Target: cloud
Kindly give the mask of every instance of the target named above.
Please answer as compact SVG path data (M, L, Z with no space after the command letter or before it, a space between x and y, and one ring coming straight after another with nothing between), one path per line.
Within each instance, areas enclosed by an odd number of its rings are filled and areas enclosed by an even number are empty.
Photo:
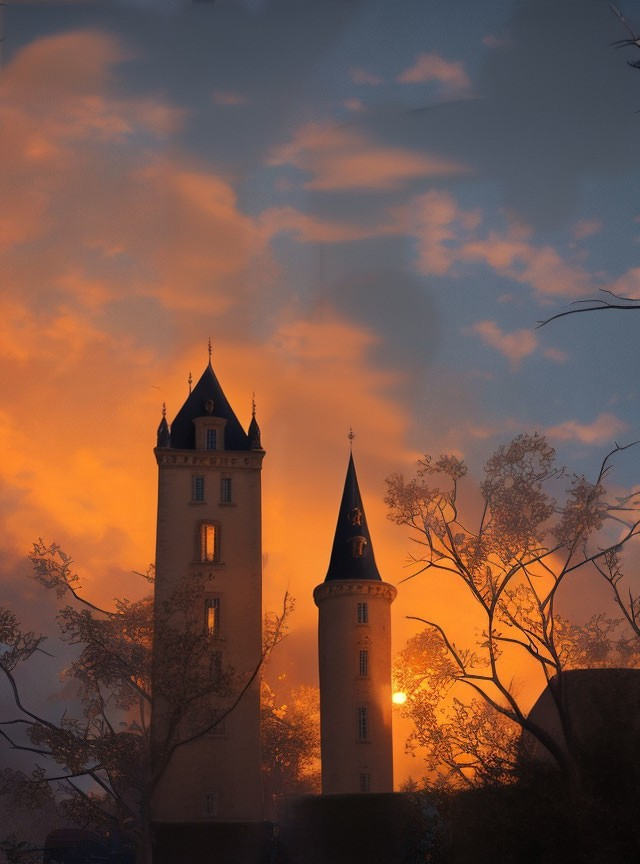
M213 100L215 104L222 106L236 106L246 104L249 98L245 95L237 92L226 90L216 89L213 93Z
M362 132L350 128L312 123L300 128L289 143L277 149L270 157L269 164L281 166L292 165L312 176L303 184L305 188L325 191L355 189L390 190L401 188L417 178L454 175L465 171L463 166L451 160L421 152L378 144L366 137Z
M628 424L611 413L602 413L590 424L584 424L574 420L567 421L547 429L546 433L551 440L574 440L584 444L599 445L611 443L621 433L629 428Z
M578 221L573 227L573 235L576 240L580 240L585 239L598 233L602 230L603 224L601 220L597 218L593 219L586 220L588 219Z
M403 229L397 221L390 220L386 223L368 225L361 222L353 222L324 220L301 212L292 207L269 208L261 214L259 220L263 230L265 242L282 233L290 234L297 242L312 243L345 243L380 236L399 234Z
M506 357L514 367L518 367L523 358L533 353L539 345L536 335L532 331L523 329L506 333L501 330L494 320L484 320L475 323L470 329L481 337L484 343L496 349Z
M350 111L356 113L362 112L365 108L364 104L361 100L352 98L346 100L342 103L345 108Z
M413 65L402 72L396 79L399 83L424 83L437 82L448 92L458 92L466 90L471 84L461 62L447 61L440 55L436 53L420 53L416 58Z
M383 83L380 77L362 68L352 68L350 72L351 81L355 84L373 86L377 86Z
M412 215L408 229L417 240L418 266L421 273L441 275L454 272L454 265L463 262L482 262L502 277L530 286L541 296L554 295L574 297L584 297L594 290L596 279L577 261L568 260L550 245L539 246L531 242L529 230L517 223L508 224L504 230L491 230L483 233L483 216L479 210L464 210L450 193L434 190L414 199L408 210Z
M640 267L636 267L628 270L608 286L608 289L620 297L637 300L640 300Z
M409 208L409 229L418 241L418 269L423 274L443 275L449 272L459 254L460 239L481 222L480 211L464 211L458 207L456 200L449 192L432 190L415 198Z

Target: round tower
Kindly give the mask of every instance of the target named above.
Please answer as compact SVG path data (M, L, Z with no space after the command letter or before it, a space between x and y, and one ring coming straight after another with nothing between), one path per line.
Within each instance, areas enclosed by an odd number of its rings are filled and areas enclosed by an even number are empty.
M382 581L376 564L352 455L349 461L330 562L325 581L314 590L314 599L319 611L318 633L321 717L322 789L325 794L393 791L390 608L397 592L395 587Z

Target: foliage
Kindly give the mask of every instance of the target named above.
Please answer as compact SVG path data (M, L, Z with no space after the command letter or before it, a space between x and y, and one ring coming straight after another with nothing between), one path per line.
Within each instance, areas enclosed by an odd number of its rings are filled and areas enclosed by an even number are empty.
M231 712L255 680L263 663L250 670L221 669L211 676L211 641L206 637L199 612L202 588L195 579L183 582L162 609L156 610L155 626L161 634L154 661L160 663L164 674L155 676L155 698L162 700L165 721L160 735L154 734L153 757L150 730L152 647L154 628L153 602L150 596L138 601L116 600L112 611L99 608L81 595L71 559L57 546L37 542L30 556L34 579L64 602L56 616L61 638L77 650L62 678L77 683L78 716L66 712L56 722L29 709L20 692L17 676L21 666L44 649L45 636L22 631L14 613L0 608L0 670L12 690L17 716L0 722L0 734L12 748L32 753L40 761L29 778L17 772L4 772L2 792L10 791L34 807L54 789L64 812L74 823L130 836L143 848L148 848L149 805L153 791L176 750L211 730ZM271 615L266 629L269 640L263 658L284 635L285 619L293 604L286 595L281 615ZM153 573L140 574L152 582Z
M389 518L410 528L420 551L411 558L417 573L456 579L464 588L478 616L480 635L471 645L458 646L438 622L414 617L429 628L406 649L406 675L415 679L398 682L412 696L405 711L417 710L424 734L417 730L413 741L433 735L431 755L446 775L465 783L475 771L486 780L501 778L514 760L513 744L522 728L544 745L567 776L576 773L574 760L547 731L528 718L511 677L514 666L531 663L547 683L554 677L561 683L563 670L580 665L599 665L614 651L621 661L631 663L638 653L637 598L629 588L625 618L632 626L631 638L617 638L618 622L597 614L583 631L562 618L557 611L559 591L571 577L585 578L588 568L601 574L618 591L623 578L622 547L640 533L639 494L610 501L604 486L614 455L627 448L617 446L604 460L593 483L556 466L554 452L542 435L522 435L498 449L487 463L479 497L478 525L472 529L458 512L459 484L466 474L465 464L454 456L421 459L415 477L407 481L399 473L387 479ZM438 715L440 702L449 695L449 720ZM448 692L455 682L468 688L464 699ZM562 504L557 499L561 482L567 484ZM496 751L495 747L503 735L509 745ZM571 740L570 729L561 716L567 742Z
M318 794L320 790L320 731L319 692L317 687L300 686L292 690L287 704L277 706L275 694L266 682L262 682L261 693L262 700L261 731L263 758L263 774L268 797L281 794Z

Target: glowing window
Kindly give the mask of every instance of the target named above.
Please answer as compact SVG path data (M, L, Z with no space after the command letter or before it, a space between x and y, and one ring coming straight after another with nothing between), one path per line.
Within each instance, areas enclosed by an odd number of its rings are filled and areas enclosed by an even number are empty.
M202 476L194 476L192 479L192 500L195 502L204 502L205 478Z
M219 547L218 526L213 523L202 523L200 526L200 560L204 562L213 562L219 560Z
M359 772L359 791L365 793L370 791L370 773L366 772Z
M364 677L368 676L368 650L359 650L359 676Z
M206 431L206 449L211 450L217 450L217 429L213 428L208 428Z
M368 709L364 706L357 706L357 736L359 740L364 740L368 739L369 732L368 723Z
M357 624L367 624L369 619L368 618L368 602L358 602L357 607Z
M226 504L232 503L232 477L221 477L221 484L220 497L221 503Z
M218 637L220 634L220 598L207 598L205 601L205 626L206 634L211 637Z

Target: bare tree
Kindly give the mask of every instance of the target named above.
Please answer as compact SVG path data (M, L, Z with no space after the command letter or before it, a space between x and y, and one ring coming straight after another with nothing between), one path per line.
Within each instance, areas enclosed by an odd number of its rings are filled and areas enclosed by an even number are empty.
M261 698L261 730L263 769L266 797L270 799L283 794L320 794L320 712L319 691L317 687L301 686L292 689L286 703L278 706L275 693L263 680Z
M567 639L567 623L557 614L560 590L580 573L583 580L589 568L598 570L615 561L615 580L622 577L622 549L640 533L640 494L610 501L603 486L616 454L628 448L617 445L604 459L594 482L556 467L554 451L542 436L524 434L498 449L485 465L485 478L480 485L480 513L476 527L470 528L459 510L459 484L468 472L463 462L452 455L420 460L416 476L407 481L399 473L387 479L389 518L410 528L419 551L412 558L415 573L455 579L463 585L477 614L481 636L469 645L457 645L440 622L412 615L437 636L442 649L438 662L450 680L467 688L469 699L474 698L538 740L549 752L565 776L577 783L579 768L573 755L570 717L563 710L563 672L575 665L576 639ZM547 683L555 679L554 691L568 750L545 729L527 716L511 676L515 664L530 664ZM556 499L558 484L568 484L561 504Z
M150 860L149 807L153 791L176 751L220 724L255 683L264 661L285 632L285 621L293 603L285 596L281 614L268 616L265 628L266 643L260 663L251 670L220 669L215 677L211 675L211 645L196 611L203 587L187 579L172 596L162 623L162 643L158 648L165 673L155 680L167 712L162 737L151 742L150 727L153 602L151 596L135 602L117 599L113 610L101 609L81 595L71 559L55 544L48 546L39 540L30 556L34 579L65 602L58 611L58 624L62 638L76 649L76 655L64 673L65 678L76 682L80 710L77 718L67 711L56 721L31 710L19 686L19 669L44 649L45 636L22 630L14 613L0 608L0 669L12 693L16 711L13 717L0 721L0 735L13 749L33 754L38 763L29 777L15 773L9 779L15 792L37 807L40 799L53 787L65 813L77 824L94 826L129 837L139 850L139 860ZM152 582L152 573L140 574Z

